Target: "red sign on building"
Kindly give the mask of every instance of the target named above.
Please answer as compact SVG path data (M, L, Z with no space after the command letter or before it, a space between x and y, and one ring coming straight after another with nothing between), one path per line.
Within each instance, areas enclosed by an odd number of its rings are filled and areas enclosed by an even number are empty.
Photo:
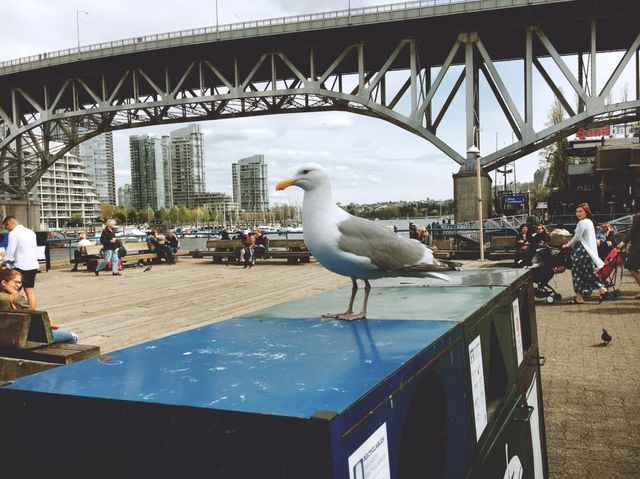
M601 128L593 128L591 129L579 128L576 135L579 139L594 138L606 137L611 135L611 129L610 125L606 125Z

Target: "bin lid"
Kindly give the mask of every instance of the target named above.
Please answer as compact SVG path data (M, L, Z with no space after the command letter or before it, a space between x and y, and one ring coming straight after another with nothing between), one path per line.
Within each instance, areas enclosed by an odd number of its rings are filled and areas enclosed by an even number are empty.
M87 360L22 378L2 389L210 409L309 418L319 411L342 412L424 350L427 358L435 357L441 350L462 334L457 324L449 321L375 320L347 322L314 317L274 318L255 316L228 320L113 352L99 358Z

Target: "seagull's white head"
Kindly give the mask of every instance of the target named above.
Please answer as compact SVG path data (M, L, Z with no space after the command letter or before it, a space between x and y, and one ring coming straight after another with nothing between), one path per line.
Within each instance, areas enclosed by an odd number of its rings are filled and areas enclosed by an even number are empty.
M328 186L330 182L329 177L325 169L319 164L312 163L307 165L300 167L292 177L280 181L276 186L277 191L283 190L290 186L297 186L306 191L310 191L319 187Z

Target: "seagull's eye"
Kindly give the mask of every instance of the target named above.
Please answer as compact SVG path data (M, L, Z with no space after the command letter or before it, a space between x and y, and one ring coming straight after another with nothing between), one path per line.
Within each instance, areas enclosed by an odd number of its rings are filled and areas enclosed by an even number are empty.
M303 171L302 169L302 174L306 174L305 175L309 173L311 171L308 169L304 169Z

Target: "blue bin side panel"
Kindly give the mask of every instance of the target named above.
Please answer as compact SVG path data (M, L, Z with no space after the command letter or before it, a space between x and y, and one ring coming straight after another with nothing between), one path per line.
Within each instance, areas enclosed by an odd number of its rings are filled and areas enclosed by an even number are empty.
M442 462L442 477L464 477L471 469L473 460L472 433L466 393L466 377L464 345L461 334L462 328L456 328L455 332L435 342L381 385L332 422L331 431L335 461L333 477L339 479L358 477L350 469L350 457L383 426L386 430L389 471L392 478L400 478L403 462L411 461L406 455L422 450L420 461L413 460L419 471L432 473L435 466L429 461ZM419 395L418 391L426 381L430 384L439 383L443 394L444 407L443 414L444 430L438 429L441 439L435 438L427 425L416 437L407 437L408 429L417 418L409 416L414 400L425 400L424 408L430 407L429 399ZM402 447L405 441L416 441L408 448ZM442 446L441 452L432 452L429 448Z

